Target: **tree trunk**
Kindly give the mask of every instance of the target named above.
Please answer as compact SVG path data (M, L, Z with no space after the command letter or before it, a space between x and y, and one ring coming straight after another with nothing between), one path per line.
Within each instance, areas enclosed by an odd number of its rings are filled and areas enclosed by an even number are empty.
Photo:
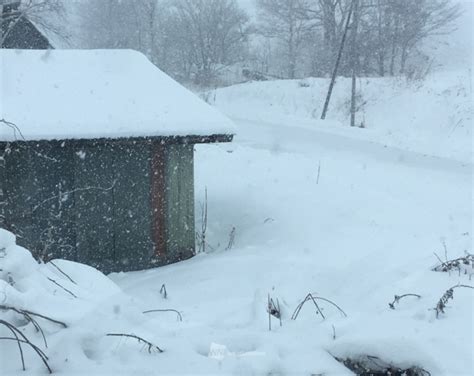
M336 2L332 0L320 0L320 7L322 8L323 16L323 37L325 50L324 53L324 62L326 74L330 72L330 68L336 59L338 47L337 38L336 6Z
M396 17L393 31L392 40L391 56L390 63L390 75L393 76L395 71L395 63L397 48L398 41L399 25L399 19L397 15Z
M295 77L296 63L295 48L294 33L293 20L292 22L291 20L289 29L288 50L288 76L290 79L294 79Z
M378 70L379 76L384 77L385 75L385 55L380 52L379 51L378 58Z
M402 51L400 59L400 74L401 74L405 73L406 63L408 56L408 48L405 44L402 48Z

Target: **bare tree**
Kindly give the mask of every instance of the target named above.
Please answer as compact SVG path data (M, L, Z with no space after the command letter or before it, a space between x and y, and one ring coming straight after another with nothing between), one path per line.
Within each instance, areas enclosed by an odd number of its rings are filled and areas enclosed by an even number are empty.
M244 11L238 7L236 0L177 0L173 1L163 0L83 0L81 11L84 34L83 46L91 48L131 48L140 50L156 65L169 74L183 81L194 80L198 85L208 86L216 77L220 69L243 59L243 51L247 36L246 25L249 19Z
M194 76L195 83L201 86L209 86L222 68L243 60L243 53L248 34L247 26L248 16L238 5L236 0L177 0L174 4L173 9L175 29L173 33L180 58L184 57L187 63L187 73Z
M454 30L454 22L460 14L459 4L455 4L448 0L421 0L417 1L405 0L361 0L361 6L359 32L360 36L359 49L362 62L361 70L366 74L376 73L381 76L388 74L393 75L406 72L407 64L409 60L419 53L421 45L426 39L435 35L448 33Z
M297 68L297 64L301 55L301 48L304 42L310 35L315 26L315 18L310 15L311 4L311 0L257 0L257 4L259 11L258 15L259 21L258 29L261 34L268 38L276 39L284 48L284 52L286 63L288 78L295 78Z
M348 11L350 5L348 0L318 0L315 4L314 8L308 10L309 14L319 21L313 38L317 41L308 47L317 49L312 56L312 73L326 74L330 73L337 58L339 48L342 34L343 34L344 24Z
M116 0L103 0L99 1L89 0L82 0L79 9L81 16L81 30L83 30L82 41L82 47L89 48L132 48L142 50L143 44L141 43L142 29L142 24L141 20L137 20L135 1L131 0L124 1Z
M83 21L84 38L81 47L92 48L131 48L140 50L156 65L181 82L193 82L201 86L216 85L225 70L239 62L269 77L326 76L333 72L352 0L255 0L258 12L257 35L252 41L252 50L248 40L253 28L246 13L239 7L236 0L81 0L79 8ZM451 31L455 20L459 14L459 7L449 0L358 0L357 39L350 38L356 34L348 32L348 42L340 58L338 75L351 76L355 63L359 75L383 75L407 74L418 58L424 58L421 47L424 41L434 35ZM55 2L61 0L36 0L40 2Z
M407 0L397 0L398 6L397 10L402 13L401 19L402 21L399 32L400 62L400 74L405 72L407 60L412 50L419 46L421 42L430 36L447 33L454 30L453 21L459 17L460 13L459 5L454 5L448 0L420 0L415 2Z
M357 42L351 37L340 59L339 75L350 76L356 62L361 75L383 75L408 74L406 65L416 65L415 61L430 61L423 54L421 46L425 40L435 35L447 33L453 30L454 22L459 15L459 5L449 0L359 0L357 22L353 26L357 25ZM336 60L344 31L344 25L352 0L256 0L259 11L260 30L267 39L277 39L281 44L287 46L281 55L287 62L288 77L292 77L293 66L297 65L306 70L306 74L321 76L331 74ZM304 29L306 35L302 38L295 37L298 23L306 25ZM277 63L274 58L273 65ZM355 53L358 58L354 59Z

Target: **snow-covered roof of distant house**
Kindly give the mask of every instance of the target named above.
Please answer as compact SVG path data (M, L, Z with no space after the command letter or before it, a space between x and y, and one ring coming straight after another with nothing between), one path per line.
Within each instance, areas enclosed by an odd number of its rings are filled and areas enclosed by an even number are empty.
M153 136L208 136L234 133L234 126L230 120L158 69L141 53L130 50L15 50L1 49L0 54L0 118L15 124L26 140L81 139ZM0 141L15 140L13 130L0 122Z
M27 19L38 31L40 33L47 39L52 49L71 49L71 45L70 36L65 34L65 35L60 34L53 31L43 26L39 23L31 19Z

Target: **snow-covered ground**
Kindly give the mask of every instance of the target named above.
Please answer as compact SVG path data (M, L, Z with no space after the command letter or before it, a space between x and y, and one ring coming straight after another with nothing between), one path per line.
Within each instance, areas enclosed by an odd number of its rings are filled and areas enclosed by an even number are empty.
M67 323L68 329L39 319L50 345L45 351L56 374L129 374L348 375L353 374L332 357L372 355L401 367L419 365L434 375L473 375L473 336L474 290L457 287L445 313L436 318L434 307L447 289L457 284L474 285L468 274L432 272L431 268L439 263L433 253L446 257L455 258L472 251L472 205L471 120L448 123L450 111L463 102L453 121L470 117L472 94L438 96L425 87L404 91L390 99L388 83L377 99L373 113L366 111L366 129L349 129L337 124L339 113L330 121L312 126L310 107L304 108L306 95L292 99L288 88L293 87L294 95L314 87L316 81L311 81L308 89L292 81L248 84L216 91L216 105L235 120L238 133L233 144L196 146L196 202L203 202L205 186L208 193L208 252L174 265L140 272L111 274L108 278L90 268L66 261L55 261L77 284L70 281L50 264L38 265L4 232L0 232L0 292L0 302L42 313ZM16 374L22 370L17 346L0 340L0 368L3 374ZM346 317L330 304L319 300L325 320L307 303L296 320L290 319L299 302L310 292L334 302L344 310ZM132 339L104 336L108 333L134 333L160 346L165 352L150 354ZM39 357L25 349L26 374L47 373ZM282 325L274 318L268 331L267 294L281 303ZM21 326L29 338L44 350L40 336L30 324ZM419 294L421 298L405 297L391 310L388 305L395 296L407 293ZM175 312L141 313L151 309L177 309L184 320L178 322ZM0 319L18 320L16 313L0 311ZM468 82L446 81L446 88L465 87ZM46 278L54 279L76 295L76 299ZM436 144L452 131L452 143ZM231 230L235 227L235 243L227 249ZM168 295L165 300L159 289L165 283ZM432 119L431 131L420 117ZM9 334L4 328L0 328L0 336ZM422 144L423 135L432 135ZM267 98L281 98L276 103Z
M283 124L314 129L316 126L322 131L368 140L390 146L414 151L431 156L440 156L461 161L472 161L473 114L472 93L473 76L471 70L456 70L433 73L423 81L410 81L400 78L361 78L357 80L358 110L355 124L365 126L364 132L348 127L349 122L351 79L337 78L325 122L315 120L320 118L329 83L327 79L286 80L248 83L234 86L207 93L206 98L227 114L235 118L270 123Z

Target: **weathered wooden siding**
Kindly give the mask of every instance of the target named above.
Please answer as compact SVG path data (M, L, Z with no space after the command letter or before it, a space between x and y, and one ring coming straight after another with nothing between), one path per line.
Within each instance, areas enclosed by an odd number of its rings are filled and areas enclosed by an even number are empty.
M152 224L151 231L155 249L153 261L157 264L160 264L166 261L166 237L165 230L166 222L165 218L166 212L165 207L166 203L165 190L166 185L165 178L165 159L166 147L158 141L154 141L152 147L151 178L151 194Z
M76 186L76 214L77 251L80 261L91 264L103 270L134 270L142 268L148 264L153 252L153 244L150 231L151 226L150 191L150 160L151 156L149 143L135 143L107 143L99 145L87 144L76 148L75 166Z
M75 237L71 227L74 220L74 197L66 193L74 188L74 177L72 173L72 161L70 151L59 142L36 142L27 145L23 143L12 145L11 150L6 159L4 184L6 227L17 235L19 244L30 248L40 256L46 259L60 255L65 258L75 259Z
M191 257L195 249L194 207L193 146L185 144L166 144L144 140L44 142L15 142L4 166L4 178L0 187L5 195L6 227L18 235L18 242L45 258L65 258L89 264L105 272L124 270L135 270L177 261Z
M115 262L114 237L114 194L113 190L114 178L113 162L114 158L114 148L109 144L98 146L85 144L74 148L74 168L73 172L75 177L75 201L76 221L74 225L77 240L76 245L76 250L79 262L86 263L102 270L109 270Z
M146 142L137 143L133 142L121 146L114 165L116 182L114 189L115 215L115 258L124 268L129 267L136 269L147 267L154 252L153 242L151 236L152 217L150 204L151 144Z
M176 144L167 146L165 155L166 199L166 237L167 257L173 260L180 260L188 258L194 254L195 248L194 207L194 175L193 152L193 145L186 145Z

